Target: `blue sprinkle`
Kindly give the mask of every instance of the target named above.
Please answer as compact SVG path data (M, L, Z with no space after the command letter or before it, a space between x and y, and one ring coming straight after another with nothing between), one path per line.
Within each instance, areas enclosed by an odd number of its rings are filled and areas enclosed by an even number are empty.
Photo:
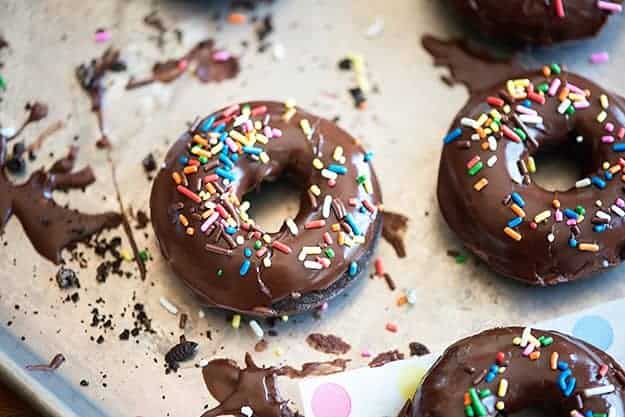
M564 395L567 397L571 396L575 388L576 384L576 379L575 377L571 377L569 380L569 382L565 390L564 391Z
M570 238L568 242L570 247L575 248L578 246L578 241L576 239L572 238Z
M262 153L262 149L257 147L248 146L244 146L242 151L248 154L259 155Z
M563 361L559 361L557 364L557 368L561 371L567 371L565 370L569 369L568 363Z
M183 155L179 159L179 163L182 165L187 165L189 158L188 157Z
M490 366L490 372L497 373L498 373L499 369L499 367L495 364L494 364Z
M220 133L224 131L226 127L226 124L222 123L220 125L216 126L213 132Z
M532 101L528 99L525 99L522 103L524 107L531 108L532 106Z
M226 154L221 154L219 157L219 161L220 161L229 168L231 168L234 166L234 162L230 160Z
M364 162L368 162L372 160L374 155L375 154L371 151L367 151L369 152L366 152L364 158Z
M364 214L365 212L366 214L367 210L364 206L360 206L359 208L359 212Z
M516 217L512 219L507 223L508 227L513 228L517 227L518 226L523 222L523 218L521 217Z
M347 223L348 223L354 234L354 235L358 236L362 234L362 233L351 214L349 213L347 214L346 214L344 218Z
M594 176L590 178L593 185L600 189L604 189L606 186L606 184L604 180L597 176Z
M246 247L244 250L244 256L249 258L250 257L252 256L252 251L251 249Z
M604 174L605 179L609 181L613 179L613 174L609 171L605 171Z
M443 140L444 144L448 144L452 142L462 135L462 129L459 127L450 132L445 136Z
M220 167L215 170L215 172L216 174L221 177L227 179L231 181L234 181L236 177L235 176L234 174Z
M208 131L210 129L216 118L216 116L212 115L214 116L211 116L206 119L201 123L199 128L200 132L204 133Z
M237 230L236 227L232 226L229 226L224 229L227 234L231 235L235 234Z
M575 211L569 208L565 208L564 211L565 216L570 219L574 219L577 220L579 216Z
M234 162L238 161L239 157L240 156L236 153L233 153L230 157L230 159Z
M349 266L348 273L350 277L354 277L357 275L358 271L358 264L354 261L352 262L351 262Z
M585 416L588 417L594 417L593 412L591 410L588 410L585 412Z
M327 169L331 171L341 175L345 175L348 171L348 168L344 166L335 164L332 164L328 166Z
M495 379L496 375L496 374L492 372L488 372L485 378L485 382L488 383L492 382Z
M519 206L522 208L525 206L525 202L524 200L519 193L515 192L512 192L511 195L512 200Z
M222 132L219 138L220 143L221 142L225 142L225 141L228 137L229 136L227 132Z
M625 152L625 143L617 143L613 145L613 150L616 152Z
M251 264L251 262L247 259L245 259L241 265L239 272L241 276L243 276L247 274L250 268Z
M594 232L601 233L606 231L607 229L607 224L597 224L599 225L594 225L593 228Z
M572 373L570 369L566 369L559 375L558 380L558 384L561 390L565 391L567 387L567 379Z

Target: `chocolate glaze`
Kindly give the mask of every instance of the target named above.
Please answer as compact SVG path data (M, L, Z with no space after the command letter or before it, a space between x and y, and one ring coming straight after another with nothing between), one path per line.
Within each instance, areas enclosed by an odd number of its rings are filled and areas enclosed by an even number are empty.
M557 332L537 330L532 331L533 337L548 336L553 338L553 345L540 347L541 356L534 361L522 355L523 348L512 344L513 337L521 336L523 327L508 327L491 329L459 341L448 348L429 371L416 395L400 412L399 417L465 417L463 397L469 388L488 389L496 396L500 381L504 377L508 382L507 394L503 398L506 416L531 408L541 410L548 415L566 416L575 409L583 414L587 411L598 413L608 413L608 407L615 407L615 416L622 416L625 411L623 407L625 400L622 369L609 355L583 341ZM561 361L567 362L577 383L572 395L566 397L559 387L558 380L561 371L550 369L551 352L557 352ZM506 370L489 383L482 380L476 384L478 377L495 363L498 351L504 353ZM583 389L614 384L615 391L608 394L587 398L582 395ZM607 374L603 377L599 375L600 365L608 365ZM581 395L583 408L578 402L577 395ZM494 416L496 412L488 415Z
M253 246L254 240L246 240L244 244L233 248L231 236L218 230L205 234L200 232L200 221L194 220L193 211L197 205L179 193L172 178L172 172L183 170L178 158L188 154L187 145L194 134L186 132L171 148L154 182L150 203L152 222L163 253L174 271L209 305L252 314L269 316L301 312L317 306L341 292L347 285L355 281L359 275L349 275L347 271L352 262L358 263L358 272L364 271L381 229L379 211L361 213L358 209L347 204L349 199L365 200L375 206L381 204L381 193L374 171L364 157L365 152L355 139L331 122L298 109L295 115L287 122L282 119L285 109L284 104L275 102L252 102L250 107L266 106L273 127L282 130L282 137L272 139L263 147L271 159L266 165L242 155L232 170L238 177L232 185L232 192L239 200L263 181L272 181L284 175L302 189L300 211L294 220L300 230L297 236L292 236L285 223L277 233L269 234L273 241L280 241L293 249L290 255L273 249L271 268L264 268L261 259L251 258L252 264L249 272L243 278L240 274L244 248ZM324 232L330 232L334 241L332 245L335 255L329 267L319 270L306 269L298 258L302 246L314 246L322 242ZM363 244L347 247L337 245L336 233L330 231L329 225L338 222L336 212L348 212L356 221L365 239ZM325 165L336 163L332 156L336 145L343 146L347 173L339 177L334 188L329 187L319 171L313 168L312 160L318 155ZM304 224L321 218L322 203L325 193L343 201L345 207L337 207L330 213L326 227L305 231ZM181 212L185 215L197 230L193 236L188 236L177 218ZM313 184L318 184L321 189L318 205L314 208L308 189ZM299 125L304 118L316 129L309 141ZM360 175L365 175L371 182L372 194L367 193L355 180ZM189 187L195 187L197 174L188 175ZM216 165L209 162L210 172L201 171L201 176L212 173ZM221 267L224 276L218 277L215 273ZM205 249L206 244L212 245L212 252ZM220 110L214 114L219 117L224 111Z
M140 87L156 82L168 83L174 81L187 71L189 68L194 67L194 75L202 82L218 82L235 77L241 69L237 57L231 56L224 60L214 59L215 53L219 51L215 48L213 39L208 39L198 43L188 52L183 57L155 63L152 70L152 75L146 78L137 80L131 77L125 89L132 89Z
M565 16L560 18L556 12L554 1L536 0L450 0L451 5L471 24L486 37L493 37L499 39L507 39L526 44L550 44L563 41L581 39L595 36L601 29L606 22L609 14L597 7L597 0L564 0ZM614 3L621 3L621 0L615 0Z
M233 360L225 359L219 359L213 360L203 367L202 372L206 386L211 394L220 404L216 407L203 413L201 417L216 417L224 415L244 416L240 410L244 407L252 408L254 417L299 417L299 413L291 411L286 401L281 398L276 388L275 380L277 369L273 368L260 368L256 366L250 354L245 354L246 369L240 369Z
M113 212L92 215L82 213L59 205L52 199L52 191L60 189L84 188L93 181L93 175L89 167L75 173L71 173L73 166L73 157L71 165L61 164L54 164L64 167L65 172L56 172L41 170L35 171L23 185L13 185L2 168L6 157L6 138L0 136L0 206L0 233L14 214L19 219L26 234L37 251L43 256L57 264L62 262L61 251L73 243L85 240L101 230L118 226L121 220L119 214Z
M572 83L590 92L588 108L578 110L571 116L559 114L557 108L560 104L558 97L547 96L545 105L533 103L533 107L543 118L543 125L527 125L523 128L516 118L505 116L505 125L511 128L521 127L531 135L526 142L517 143L504 137L499 133L493 135L498 143L496 151L484 150L482 140L472 141L473 128L463 127L461 136L443 148L440 166L437 193L441 211L447 222L469 249L499 273L535 285L551 285L588 276L602 269L619 264L625 255L624 220L611 207L618 198L625 197L620 169L611 181L606 179L602 163L607 160L611 167L619 164L619 153L614 151L611 144L602 143L601 138L606 135L613 135L618 143L617 133L625 123L625 103L622 98L575 74L564 72L547 78L539 71L523 71L509 78L514 79L529 79L535 87L559 77L563 84ZM531 181L531 174L524 175L518 163L537 153L556 149L560 151L571 150L585 157L581 178L595 176L605 180L607 186L602 190L594 186L559 192L547 191ZM506 88L506 79L496 80L485 70L482 78L470 87L473 92L468 102L452 123L452 129L458 128L463 117L477 119L482 113L491 111L491 106L486 103L487 97L499 97ZM462 45L457 43L438 43L446 47L435 51L441 61L456 69L461 65L482 66L487 62L481 57L475 57L473 62L467 62L470 52L461 52ZM513 192L519 193L525 201L526 216L522 224L515 229L522 235L521 241L515 241L503 233L507 223L516 216L510 208L509 195ZM583 221L576 226L554 221L555 209L552 204L553 199L559 200L562 209L583 206L587 212ZM593 219L600 209L594 204L599 199L603 204L602 211L610 215L609 228L600 234L593 230ZM467 163L478 154L485 167L475 177L467 174ZM599 250L595 252L582 251L577 247L569 247L569 240L573 236L578 243L599 244ZM530 229L534 216L546 210L551 210L552 215L535 230ZM602 110L599 98L604 93L610 102L605 122L599 123L596 119ZM489 184L478 193L473 186L481 178L487 178ZM487 167L486 162L493 155L498 156L494 167ZM616 127L612 133L607 132L604 125L609 122ZM585 138L583 144L576 144L575 139L579 134ZM486 88L484 78L492 80L494 84ZM522 100L512 103L513 113ZM547 239L550 233L555 237L552 243ZM473 76L462 78L470 83Z

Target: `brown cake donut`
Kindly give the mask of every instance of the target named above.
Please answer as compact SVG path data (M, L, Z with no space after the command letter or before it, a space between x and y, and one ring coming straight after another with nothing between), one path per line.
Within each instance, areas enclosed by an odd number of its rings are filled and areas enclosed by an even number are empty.
M580 417L587 416L615 417L625 415L624 404L625 375L622 368L608 354L578 339L556 332L517 327L491 329L459 341L447 349L430 370L412 400L407 403L398 417L477 417L510 415L528 409L539 409L547 415Z
M476 29L486 36L506 39L533 44L549 44L563 41L580 39L595 36L601 29L606 22L609 15L613 13L620 13L622 9L622 0L599 1L595 0L488 0L451 0L452 6Z
M534 285L551 285L585 277L611 266L617 265L623 260L625 243L625 158L625 101L588 80L553 65L540 71L530 71L473 92L468 102L453 121L451 130L445 138L439 171L437 194L442 213L447 222L469 249L498 273ZM559 152L572 152L584 160L580 164L581 178L572 189L564 192L548 191L531 180L536 168L533 156L544 150Z
M153 225L164 256L177 275L209 305L255 315L275 316L302 312L318 306L335 296L357 279L366 268L381 231L381 194L379 185L370 163L373 154L365 152L354 138L331 122L308 113L292 105L275 102L252 102L222 109L202 120L175 142L154 182L150 203ZM278 233L268 233L247 214L249 203L243 202L243 196L263 182L275 180L280 177L289 178L301 191L300 211L294 219L287 219Z

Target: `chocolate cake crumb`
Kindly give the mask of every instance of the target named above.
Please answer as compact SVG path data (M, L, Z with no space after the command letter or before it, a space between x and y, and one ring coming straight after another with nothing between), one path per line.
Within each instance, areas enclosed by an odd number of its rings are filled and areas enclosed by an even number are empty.
M391 362L404 359L404 354L395 349L390 351L385 352L378 354L371 362L367 365L372 368L379 367Z
M429 349L423 344L418 342L412 342L409 344L410 354L412 356L422 356L430 353Z
M186 326L188 318L188 315L185 313L181 313L179 323L179 328L184 330Z
M75 271L69 268L62 266L57 272L56 277L56 281L60 289L65 289L73 287L80 288L80 284L77 275Z
M170 370L175 372L179 367L179 363L190 359L195 356L195 355L199 349L199 345L195 342L185 340L183 335L181 337L181 342L175 345L166 353L165 357L165 361L167 365L166 372Z
M128 329L124 329L119 335L119 339L123 341L124 341L128 340L130 336L130 332Z
M257 352L263 352L267 349L268 345L268 343L265 339L261 339L260 341L255 344L254 349Z
M98 344L102 344L104 342L104 338L103 335L99 335L97 339L96 338L96 343Z
M152 153L150 153L142 160L142 164L144 169L147 173L153 172L157 168L157 164L155 159Z
M79 384L83 387L87 387L89 384L88 380L82 379Z
M351 349L351 345L350 345L344 341L339 337L334 335L325 335L317 333L313 333L307 336L306 341L310 347L318 351L330 354L345 354Z
M136 216L137 226L136 224L136 229L142 229L146 228L150 220L146 213L142 210L138 210Z

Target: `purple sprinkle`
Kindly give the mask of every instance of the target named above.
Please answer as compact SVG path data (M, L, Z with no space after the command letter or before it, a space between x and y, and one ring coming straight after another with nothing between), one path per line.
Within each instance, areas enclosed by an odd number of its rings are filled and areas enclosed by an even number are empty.
M101 29L102 30L97 30L95 34L95 41L98 43L103 43L109 41L111 38L111 34L109 31Z
M609 56L608 52L597 52L590 55L590 62L594 64L600 64L605 63L609 61Z
M216 61L226 61L231 58L231 54L229 52L225 51L218 51L213 54L213 59Z

